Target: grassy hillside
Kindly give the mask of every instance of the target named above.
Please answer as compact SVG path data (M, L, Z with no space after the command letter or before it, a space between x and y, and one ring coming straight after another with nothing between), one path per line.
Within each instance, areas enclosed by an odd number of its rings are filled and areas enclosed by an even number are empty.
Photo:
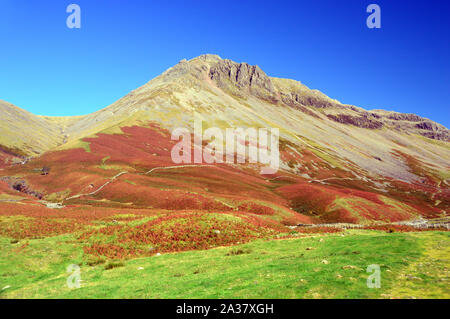
M449 272L450 237L448 233L436 232L408 233L389 233L374 231L347 231L343 234L319 235L302 238L266 241L262 240L230 247L221 247L209 250L165 254L119 262L107 261L97 264L84 259L82 249L72 235L68 235L16 242L6 238L0 238L0 297L5 298L248 298L450 298L450 290L448 286ZM65 283L70 274L65 271L69 264L78 264L81 268L81 289L69 289ZM366 272L367 265L378 264L381 268L381 288L367 288L366 281L370 274Z
M51 121L46 118L35 115L4 101L0 100L0 151L5 151L13 155L24 156L35 156L47 150L55 147L63 143L64 137L62 133L63 127Z
M435 187L431 184L407 184L397 185L380 178L369 181L348 171L331 166L315 154L306 149L296 148L292 143L282 142L281 157L298 166L298 174L281 170L275 175L261 175L257 165L193 165L174 167L170 152L176 141L170 140L170 132L151 122L146 127L136 126L122 127L120 134L99 133L96 137L82 139L86 147L49 152L23 165L11 166L2 171L0 176L9 176L10 185L12 179L25 180L29 188L41 194L44 200L71 205L91 206L158 209L165 209L174 212L187 209L210 212L231 210L255 213L288 224L319 222L346 222L366 224L376 221L386 222L413 219L419 216L439 217L449 205L448 188L444 182ZM49 174L42 174L42 167L50 168ZM300 174L304 170L309 176ZM415 164L418 171L421 165Z

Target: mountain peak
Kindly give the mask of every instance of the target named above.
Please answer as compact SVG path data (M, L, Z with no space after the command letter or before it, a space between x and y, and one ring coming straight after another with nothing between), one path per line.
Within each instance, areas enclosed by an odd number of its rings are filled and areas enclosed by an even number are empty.
M192 59L188 61L191 61L201 60L204 61L209 61L216 62L222 60L222 59L219 55L215 54L203 54Z
M215 102L219 105L230 105L229 97L241 103L267 103L273 106L287 107L298 110L307 115L322 121L329 121L350 126L374 130L388 127L396 131L411 134L418 134L433 139L448 141L450 137L449 131L441 125L416 115L389 112L385 111L368 111L362 108L351 105L347 105L329 97L318 90L312 89L298 81L272 77L268 76L258 65L254 65L244 62L236 62L229 59L222 59L219 55L211 54L205 54L188 60L184 59L158 77L148 83L143 89L148 90L145 95L156 96L149 91L164 92L165 97L162 101L168 102L167 96L171 96L171 105L182 105L186 110L191 110L193 105L206 105L208 109L215 109L215 106L210 103L218 97L203 98L206 92L215 92L220 98Z
M299 81L270 77L258 66L243 62L237 62L212 54L206 54L187 60L183 60L143 86L131 92L106 108L85 116L61 120L48 117L39 117L21 110L13 106L0 103L0 112L2 116L0 123L0 144L5 149L21 149L25 154L36 155L64 144L76 143L83 138L105 130L120 132L120 127L125 124L134 125L137 120L148 120L161 123L168 129L182 125L189 126L193 112L214 123L225 123L229 126L250 125L261 127L278 122L278 127L287 127L287 123L295 123L292 131L313 140L330 142L324 136L336 134L335 130L347 132L361 128L373 131L365 134L379 134L381 139L383 132L410 136L418 134L434 140L450 141L450 132L444 126L416 115L376 110L368 111L352 105L345 105L329 97L317 90L310 89ZM30 135L21 127L33 127L33 131L43 133ZM305 131L301 130L297 127L300 122ZM287 120L286 116L295 118L295 121ZM356 163L359 159L351 158ZM314 130L321 126L319 132ZM271 119L265 121L265 116Z

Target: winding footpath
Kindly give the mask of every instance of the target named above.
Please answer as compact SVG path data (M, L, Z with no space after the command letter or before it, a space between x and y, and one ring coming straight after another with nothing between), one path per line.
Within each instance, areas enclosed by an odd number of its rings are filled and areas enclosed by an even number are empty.
M96 194L101 191L101 190L121 176L130 172L126 171L121 171L121 172L112 177L110 180L105 183L95 190L89 193L78 194L64 199L61 204L65 201L72 200L70 199L75 199L86 196L91 196ZM140 175L147 175L157 170L174 169L182 168L199 167L216 167L213 165L204 165L200 164L196 165L195 164L191 165L185 165L158 167L153 168L148 171L144 173L137 173Z
M80 194L69 197L63 200L63 201L67 201L67 200L79 198L83 196L89 196L94 195L100 191L105 187L111 183L119 177L123 175L128 173L128 171L122 171L114 176L107 182L94 191L89 193L84 194Z

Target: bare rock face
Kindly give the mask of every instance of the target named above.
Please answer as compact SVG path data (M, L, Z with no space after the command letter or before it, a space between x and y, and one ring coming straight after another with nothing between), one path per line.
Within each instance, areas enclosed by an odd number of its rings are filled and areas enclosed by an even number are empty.
M274 99L276 91L270 78L257 66L253 66L246 63L237 63L227 59L220 61L211 67L209 73L209 77L221 88L230 90L234 93L238 93L237 90L247 92L260 98L269 99Z
M429 122L422 122L415 125L415 127L421 129L431 131L437 131L438 129L438 125L437 127L436 123L431 122L427 121Z
M404 121L417 122L422 120L424 119L415 114L405 113L398 113L394 112L396 113L392 113L387 116L388 119L399 121Z
M374 119L372 119L366 114L361 115L359 116L355 116L344 114L332 115L334 114L328 114L327 117L332 120L336 122L344 124L348 124L359 127L363 128L372 129L379 129L383 127L384 125L382 122Z
M282 100L285 104L290 105L294 104L294 105L298 104L306 106L311 106L317 108L327 108L335 106L337 106L336 103L332 103L332 102L326 99L315 96L309 95L301 94L297 92L292 92L289 94L285 94L287 93L282 94Z
M450 135L449 130L442 125L432 121L413 114L409 114L395 113L386 115L382 115L377 113L357 110L350 108L350 110L356 112L353 114L327 114L327 117L332 120L339 123L370 129L379 129L384 127L388 127L395 130L408 133L419 134L428 138L439 140L448 141L450 140Z
M420 132L421 135L432 139L446 141L450 141L450 133L449 135L448 131L443 131L441 132Z
M450 140L450 135L448 129L447 129L441 125L431 121L424 121L415 125L415 128L419 129L419 134L420 134L426 137L434 139L447 141Z
M25 180L16 177L12 177L7 176L3 177L0 177L0 181L3 181L7 183L11 188L15 190L35 197L39 199L43 199L43 194L34 190L29 187Z
M415 114L405 113L400 113L389 111L378 110L374 110L371 114L377 114L379 118L386 126L396 130L408 133L419 134L428 138L439 140L448 141L450 140L450 131L444 126L440 124L423 117L419 116Z

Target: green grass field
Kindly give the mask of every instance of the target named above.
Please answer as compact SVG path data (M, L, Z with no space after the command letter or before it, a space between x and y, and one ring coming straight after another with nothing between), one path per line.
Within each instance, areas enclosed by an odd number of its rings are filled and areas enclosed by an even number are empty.
M321 234L310 237L279 240L260 240L231 247L221 247L209 250L174 253L119 262L106 261L100 264L87 260L78 242L70 235L14 242L10 239L0 238L0 298L450 298L450 289L448 283L449 275L450 237L448 232L389 233L374 231L348 230L343 234ZM366 282L369 274L366 270L370 264L379 264L381 271L381 288L368 288ZM81 288L69 289L66 281L70 275L66 270L70 264L80 264Z

